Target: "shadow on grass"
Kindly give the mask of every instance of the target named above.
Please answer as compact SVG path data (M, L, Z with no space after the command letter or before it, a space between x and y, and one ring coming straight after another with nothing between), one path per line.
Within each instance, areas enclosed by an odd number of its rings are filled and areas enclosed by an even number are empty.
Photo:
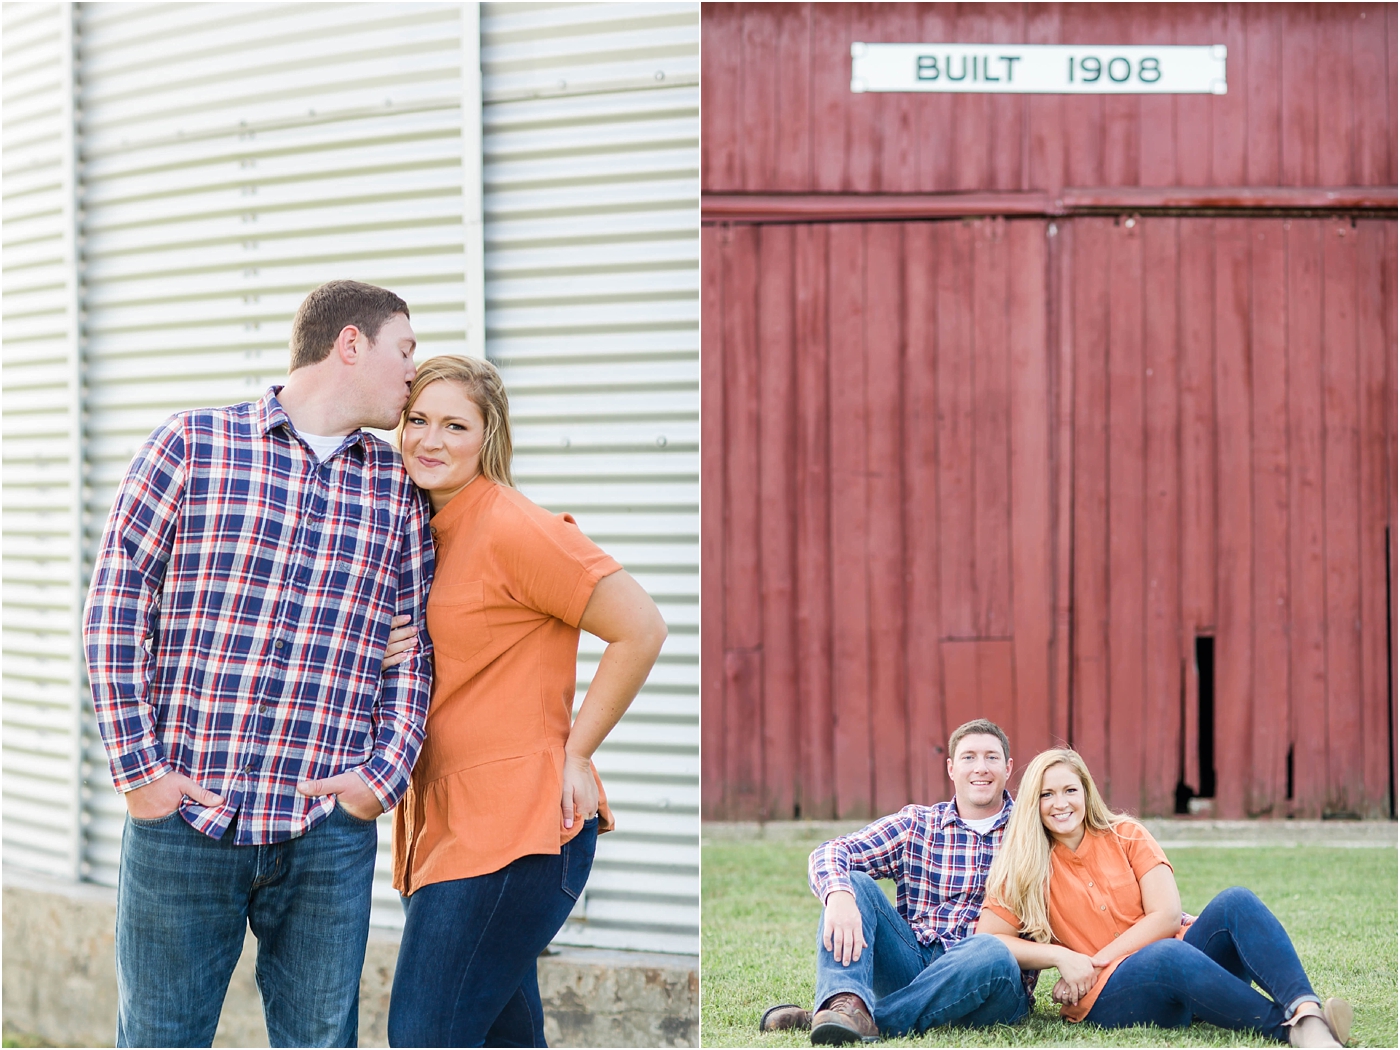
M1318 994L1347 998L1356 1009L1352 1045L1390 1047L1397 1046L1397 853L1391 849L1261 848L1180 848L1170 851L1185 909L1198 913L1215 894L1235 884L1250 887L1274 912L1287 928ZM702 1046L808 1046L806 1032L759 1034L756 1024L766 1006L787 1002L810 1006L814 990L813 950L820 907L806 886L806 857L815 843L705 842L703 853L702 987ZM938 1029L917 1038L884 1040L881 1046L1279 1046L1260 1037L1197 1024L1184 1031L1140 1027L1110 1031L1062 1022L1047 995L1056 973L1042 974L1035 1010L1025 1023L986 1029Z

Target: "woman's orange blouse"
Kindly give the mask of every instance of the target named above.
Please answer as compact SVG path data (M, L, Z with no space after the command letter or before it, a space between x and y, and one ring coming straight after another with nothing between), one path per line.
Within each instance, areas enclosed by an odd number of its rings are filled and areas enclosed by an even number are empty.
M490 873L527 854L554 854L582 829L581 813L566 831L560 808L565 745L571 728L580 620L597 582L621 567L583 534L569 515L551 515L513 489L479 476L430 520L436 548L436 568L427 608L427 627L433 643L435 671L424 744L394 821L394 886L406 895L427 884ZM614 823L600 784L599 831L611 830Z
M1146 829L1135 821L1127 821L1106 832L1088 829L1075 852L1056 842L1051 851L1051 873L1048 891L1048 917L1055 942L1090 958L1145 916L1139 881L1146 873L1161 864L1171 866L1160 846ZM1090 991L1075 1004L1062 1006L1062 1018L1073 1023L1084 1019L1122 958L1104 968ZM989 894L985 907L1019 930L1022 920ZM1175 936L1182 937L1184 927Z

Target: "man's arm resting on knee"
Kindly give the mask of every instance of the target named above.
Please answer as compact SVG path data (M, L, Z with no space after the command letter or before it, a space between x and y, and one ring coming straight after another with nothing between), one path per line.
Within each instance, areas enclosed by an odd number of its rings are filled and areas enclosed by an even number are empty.
M861 914L853 893L846 890L834 890L827 895L823 919L823 945L844 966L860 959L863 950L867 945L863 933L863 923Z

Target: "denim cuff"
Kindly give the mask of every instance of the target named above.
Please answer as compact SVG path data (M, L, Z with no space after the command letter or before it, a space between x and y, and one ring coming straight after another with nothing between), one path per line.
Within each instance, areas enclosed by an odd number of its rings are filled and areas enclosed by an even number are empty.
M1322 1006L1322 1001L1314 994L1308 994L1299 997L1290 1003L1284 1010L1284 1024L1289 1025L1293 1023L1298 1010L1304 1003L1313 1003L1320 1007Z

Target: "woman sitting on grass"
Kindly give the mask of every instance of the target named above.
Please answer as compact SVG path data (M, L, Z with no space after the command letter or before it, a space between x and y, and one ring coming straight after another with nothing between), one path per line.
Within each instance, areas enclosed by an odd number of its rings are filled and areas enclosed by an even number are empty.
M1162 849L1138 821L1109 811L1080 755L1062 748L1041 753L1027 767L1001 848L992 864L977 932L998 935L1024 969L1057 968L1061 976L1052 993L1068 1022L1087 1020L1109 1029L1142 1024L1187 1028L1195 1017L1223 1028L1255 1031L1298 1047L1342 1046L1348 1036L1353 1011L1342 999L1318 999L1281 924L1251 891L1237 887L1218 894L1188 926L1183 919L1175 877ZM1251 988L1251 980L1271 995L1272 1000Z

